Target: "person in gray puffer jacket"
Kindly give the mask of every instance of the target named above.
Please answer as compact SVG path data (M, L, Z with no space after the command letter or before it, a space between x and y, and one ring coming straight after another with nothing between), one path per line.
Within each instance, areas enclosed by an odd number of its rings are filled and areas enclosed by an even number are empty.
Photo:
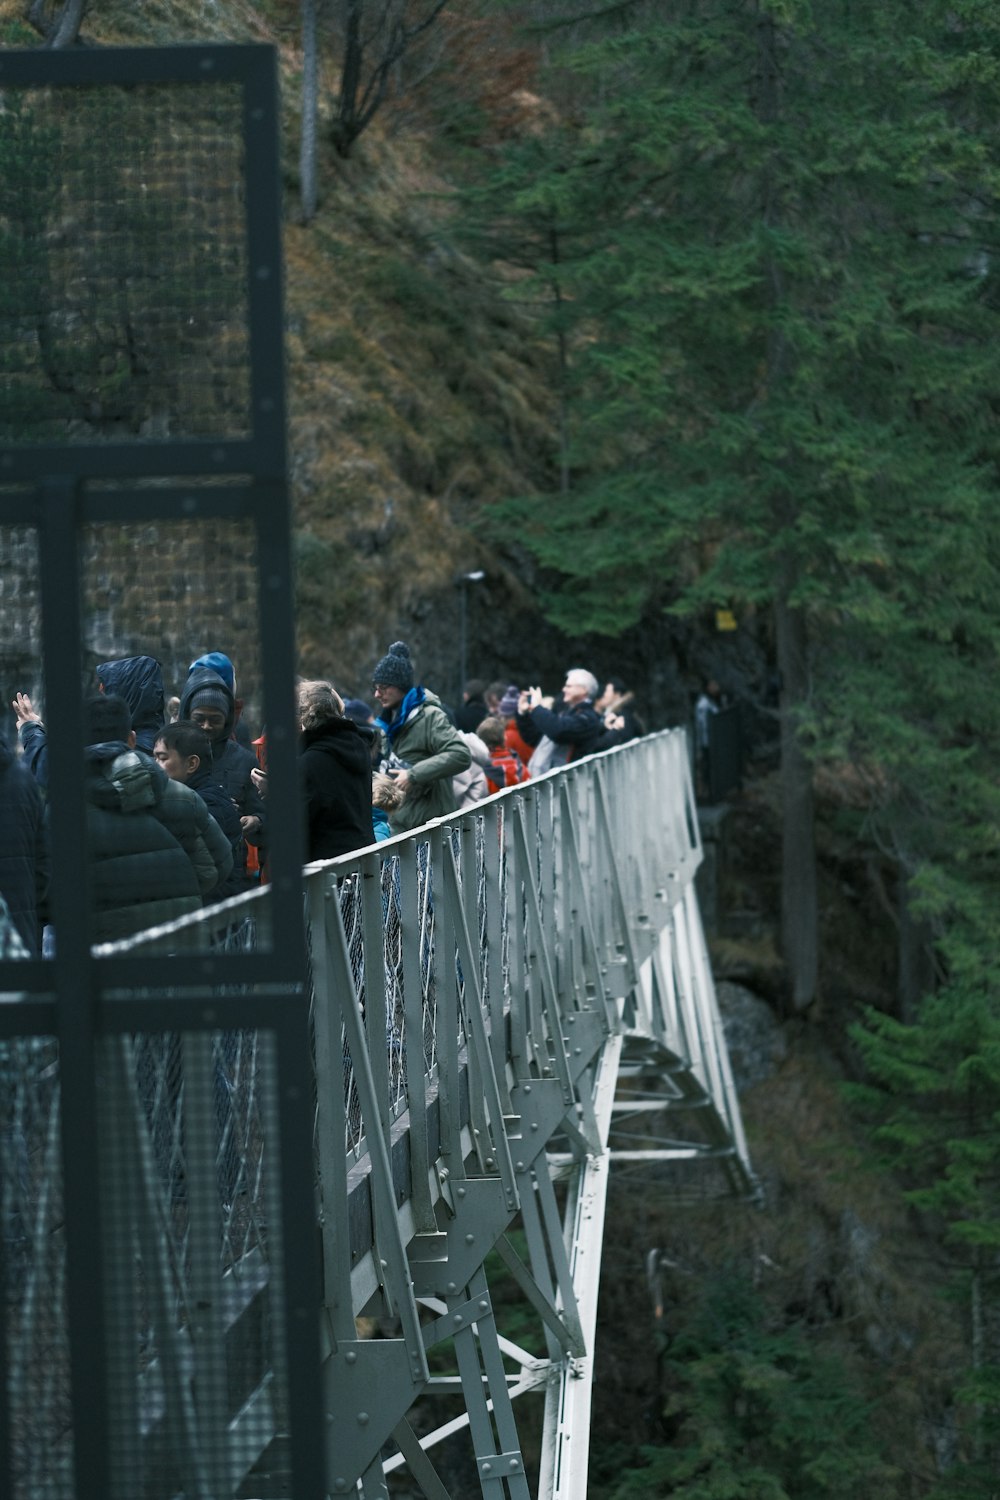
M233 864L229 842L198 795L182 784L168 780L150 756L136 749L128 705L114 694L91 699L84 707L88 743L85 753L89 868L86 884L92 900L94 941L112 941L200 909L204 897L226 878Z

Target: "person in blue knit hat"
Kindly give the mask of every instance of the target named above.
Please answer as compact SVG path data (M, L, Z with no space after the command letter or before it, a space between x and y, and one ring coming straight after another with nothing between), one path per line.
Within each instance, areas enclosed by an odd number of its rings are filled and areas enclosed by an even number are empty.
M381 732L392 775L404 792L403 803L389 814L393 833L403 833L456 810L451 778L471 765L471 753L464 739L443 710L439 697L422 685L415 685L413 667L407 644L397 640L377 664L372 675L373 689L380 711L374 723Z

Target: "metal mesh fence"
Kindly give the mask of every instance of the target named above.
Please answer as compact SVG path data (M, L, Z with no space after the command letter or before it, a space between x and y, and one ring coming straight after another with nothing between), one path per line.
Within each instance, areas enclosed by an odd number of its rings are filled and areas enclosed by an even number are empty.
M69 1387L69 1353L66 1326L66 1271L58 1097L58 1054L55 1042L40 1037L0 1043L0 1219L3 1229L0 1260L8 1351L8 1432L16 1499L63 1500L72 1498L72 1427Z
M0 1488L17 1500L94 1491L104 1498L281 1494L319 1493L315 1330L301 1319L315 1304L314 1264L287 1222L311 1210L306 1108L308 1047L301 1015L302 953L294 933L276 954L271 909L287 925L295 907L291 756L291 589L282 386L276 60L270 48L226 47L0 53L0 502L5 570L0 585L0 702L21 694L22 748L59 828L42 951L57 961L28 967L26 1007L0 996ZM149 752L195 657L224 652L238 673L213 750L197 752L222 788L218 829L207 811L211 798L166 782L150 761L125 748L128 716L112 725L99 701L78 707L108 663L128 669L96 681L125 697L142 752ZM254 739L268 721L272 740L274 899L220 912L217 903L257 880L246 846L260 830L238 774L220 765L247 720ZM203 907L207 920L130 943L129 935ZM133 696L135 661L162 668L162 684ZM88 944L126 937L115 956Z
M257 549L252 528L237 520L172 521L152 518L144 521L94 524L82 528L80 545L81 611L78 627L79 657L77 680L84 692L93 689L97 665L146 654L161 663L165 703L182 692L191 662L208 650L225 652L234 664L247 739L257 738L264 724L266 708L261 669L262 646L257 613ZM53 706L46 702L43 685L42 598L36 526L0 524L0 703L8 709L16 692L28 693L44 720ZM11 720L4 736L13 741Z
M250 433L242 91L238 85L138 85L5 89L0 121L0 442L53 444L188 438L239 438Z
M284 1465L273 1444L285 1416L279 1319L272 1314L281 1289L280 1238L269 1231L279 1220L273 1042L266 1031L246 1031L143 1032L105 1038L99 1054L103 1257L110 1312L110 1420L117 1495L238 1494L235 1482L266 1458L270 1483L280 1483ZM34 1038L0 1043L0 1232L3 1314L9 1351L7 1385L13 1500L60 1500L74 1496L69 1342L65 1303L66 1229L62 1211L63 1170L56 1043ZM215 951L251 950L256 924L245 918L220 928Z

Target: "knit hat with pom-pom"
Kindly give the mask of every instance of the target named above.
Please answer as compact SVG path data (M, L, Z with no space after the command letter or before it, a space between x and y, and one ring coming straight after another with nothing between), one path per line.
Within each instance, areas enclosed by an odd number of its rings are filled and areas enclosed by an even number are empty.
M399 687L405 691L413 686L413 669L408 647L404 642L398 641L391 644L387 654L378 663L373 671L372 680L374 684Z

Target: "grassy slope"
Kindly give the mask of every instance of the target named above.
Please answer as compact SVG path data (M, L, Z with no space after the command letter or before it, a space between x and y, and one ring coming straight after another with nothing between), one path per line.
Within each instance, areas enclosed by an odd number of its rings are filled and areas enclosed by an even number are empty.
M531 609L512 556L502 558L483 534L482 515L494 499L532 486L554 445L544 352L533 348L525 324L447 241L448 188L418 104L404 115L385 110L345 161L333 154L321 122L319 214L307 229L300 224L297 185L299 53L298 6L277 0L254 7L245 0L159 0L139 6L121 0L96 0L83 34L102 43L150 45L209 40L270 41L279 47L285 110L286 282L287 359L291 466L299 574L300 669L308 675L332 675L346 691L365 691L369 670L394 635L406 636L427 679L455 690L458 573L485 566L491 575L470 613L470 671L475 667L475 640L489 635L494 611ZM0 0L0 44L33 45L34 33L20 19L24 0ZM513 673L516 665L502 629L482 670ZM336 76L328 63L323 80L325 121Z

